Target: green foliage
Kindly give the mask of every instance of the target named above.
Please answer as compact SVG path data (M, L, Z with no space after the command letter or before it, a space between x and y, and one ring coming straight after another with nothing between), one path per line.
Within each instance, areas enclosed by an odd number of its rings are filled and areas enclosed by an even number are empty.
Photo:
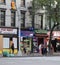
M59 3L60 3L60 0L55 0Z
M47 12L54 22L57 22L55 21L59 22L60 18L60 0L33 0L34 7L32 4L33 7L31 8L35 11L34 12L43 7L44 6L46 7L44 8L48 11ZM56 8L51 7L56 3L53 1L57 1L57 3L58 3Z
M38 7L41 6L49 6L51 2L53 4L54 4L54 0L35 0L33 1L36 7L37 5Z

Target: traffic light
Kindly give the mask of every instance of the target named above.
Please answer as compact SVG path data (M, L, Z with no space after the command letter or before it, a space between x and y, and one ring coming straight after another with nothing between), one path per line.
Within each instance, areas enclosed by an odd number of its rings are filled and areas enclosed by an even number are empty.
M16 9L15 2L13 0L11 3L11 9L15 10Z

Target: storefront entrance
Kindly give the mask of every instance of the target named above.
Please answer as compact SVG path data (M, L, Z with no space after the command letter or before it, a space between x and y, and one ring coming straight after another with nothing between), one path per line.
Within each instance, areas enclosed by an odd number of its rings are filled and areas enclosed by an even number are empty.
M51 42L54 49L54 52L60 52L60 31L53 31L52 41ZM48 33L48 40L49 42L50 31L48 31L47 35Z
M40 44L44 44L44 38L38 38L38 47Z
M32 49L32 41L33 35L33 31L28 31L26 30L27 31L25 31L25 30L21 31L21 35L22 39L21 41L22 43L21 50L23 54L25 50L25 53L29 52L30 53ZM22 51L22 49L23 49L23 50Z
M13 42L14 44L14 53L17 53L18 49L18 44L19 46L17 39L18 41L18 28L5 27L0 27L0 43L1 41L0 46L0 54L4 51L8 51L10 54L11 49L10 51L10 48Z

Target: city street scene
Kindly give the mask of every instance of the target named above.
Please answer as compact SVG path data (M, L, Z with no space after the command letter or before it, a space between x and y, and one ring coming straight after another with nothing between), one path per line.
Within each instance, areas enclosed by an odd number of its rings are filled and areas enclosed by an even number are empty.
M58 56L59 58L60 54L60 0L0 0L0 53L1 61L5 59L8 60L8 57L10 61L10 57L36 57L44 58L45 61L46 56L48 59L48 56L51 60L52 57ZM44 59L40 59L37 61L39 64L39 60L43 60ZM46 59L46 62L44 61L45 64L47 61ZM40 62L43 64L43 61ZM15 59L18 60L18 59L19 58ZM19 60L21 60L20 58ZM48 63L50 63L49 61ZM52 61L51 62L52 64Z

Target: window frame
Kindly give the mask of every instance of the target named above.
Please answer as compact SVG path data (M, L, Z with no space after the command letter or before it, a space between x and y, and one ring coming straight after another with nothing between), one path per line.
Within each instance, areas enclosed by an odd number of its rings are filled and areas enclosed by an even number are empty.
M4 12L4 17L1 13L0 16L1 19L0 20L0 26L5 26L5 13L6 15L5 10L0 10L0 12ZM3 19L3 23L2 21Z
M21 11L21 27L25 27L25 11Z
M11 26L13 26L14 27L15 26L15 22L17 21L15 20L16 19L16 11L11 11ZM13 19L14 19L14 22L12 21L12 13L14 13L14 16ZM13 22L13 23L12 22Z
M21 7L25 7L25 0L21 0Z

